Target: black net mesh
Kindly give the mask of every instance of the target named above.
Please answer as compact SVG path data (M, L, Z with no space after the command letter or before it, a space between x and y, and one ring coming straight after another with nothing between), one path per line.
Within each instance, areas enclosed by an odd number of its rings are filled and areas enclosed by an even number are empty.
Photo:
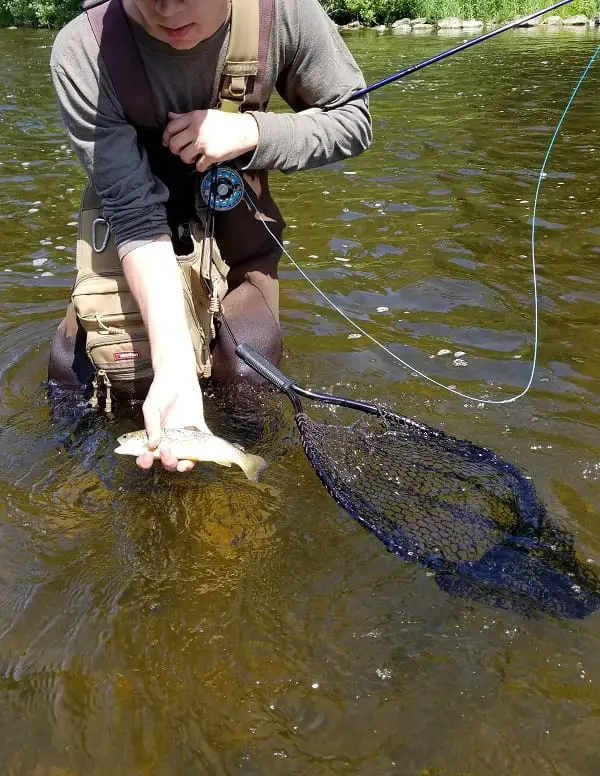
M434 570L437 584L448 593L533 615L543 612L557 616L582 617L600 607L600 583L590 567L577 560L573 538L550 521L530 482L514 467L491 451L448 436L441 432L387 412L380 418L365 417L352 425L317 423L302 412L295 415L305 451L315 471L334 499L399 556Z

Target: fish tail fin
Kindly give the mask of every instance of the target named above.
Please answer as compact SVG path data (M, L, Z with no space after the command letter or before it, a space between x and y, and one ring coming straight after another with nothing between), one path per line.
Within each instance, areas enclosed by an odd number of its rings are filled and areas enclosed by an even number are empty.
M258 481L260 473L267 467L267 462L260 456L252 454L245 454L243 468L244 472L248 479L255 482Z

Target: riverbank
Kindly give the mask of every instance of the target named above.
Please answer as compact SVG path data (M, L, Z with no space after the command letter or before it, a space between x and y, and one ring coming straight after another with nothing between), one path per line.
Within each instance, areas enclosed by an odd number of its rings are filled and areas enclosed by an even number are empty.
M367 24L356 20L338 27L343 30L354 30L374 27L379 31L390 29L397 34L455 30L476 31L484 29L492 29L500 25L498 21L479 19L464 19L456 17L445 17L435 21L427 17L413 19L406 17L396 20L389 25L382 24L376 25ZM551 29L558 29L562 27L575 28L595 27L600 26L600 12L591 17L584 14L579 14L564 18L558 15L550 15L546 17L540 17L524 22L519 26L527 27L546 26Z
M478 25L502 23L528 14L542 7L541 3L530 0L472 0L464 5L462 0L319 0L335 23L348 30L365 27L392 28L400 32L407 31L398 28L428 24L440 29L476 29ZM49 0L0 0L0 27L60 27L80 12L80 0L63 0L59 3ZM574 0L557 11L553 24L572 26L600 24L600 0Z

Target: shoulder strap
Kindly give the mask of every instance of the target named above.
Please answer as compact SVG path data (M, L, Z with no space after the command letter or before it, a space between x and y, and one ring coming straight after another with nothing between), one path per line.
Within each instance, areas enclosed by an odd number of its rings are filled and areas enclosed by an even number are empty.
M112 82L127 118L135 127L157 128L158 124L149 80L121 0L85 0L82 7L87 16Z
M231 18L229 42L219 93L218 108L227 112L237 112L250 103L258 106L263 102L262 91L273 18L273 0L231 0Z
M222 74L217 107L228 112L238 112L244 107L260 108L268 99L263 94L264 79L274 13L274 0L231 0L231 19L229 43ZM82 6L86 13L119 100L128 119L136 127L157 128L158 123L149 80L121 0L84 0Z

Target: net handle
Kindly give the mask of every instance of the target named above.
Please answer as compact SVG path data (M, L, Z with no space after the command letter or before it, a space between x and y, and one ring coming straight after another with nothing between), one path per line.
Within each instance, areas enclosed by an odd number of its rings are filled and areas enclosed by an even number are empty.
M295 388L294 382L286 376L266 358L245 343L241 343L236 346L235 350L236 354L249 366L279 389L289 395L290 390Z
M287 395L294 404L297 412L302 410L298 396L312 400L349 408L373 415L381 416L389 413L376 405L330 394L313 391L299 386L291 379L286 376L266 358L245 343L241 343L236 346L235 352L245 363Z

